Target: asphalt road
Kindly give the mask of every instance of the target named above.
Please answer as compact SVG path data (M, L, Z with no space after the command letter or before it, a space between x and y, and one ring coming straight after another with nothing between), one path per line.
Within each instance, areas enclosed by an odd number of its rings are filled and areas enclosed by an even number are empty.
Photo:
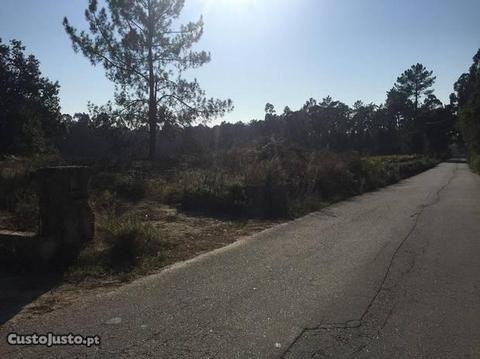
M266 231L123 287L110 294L85 299L70 307L28 320L11 320L1 329L0 358L67 358L84 357L113 358L125 357L188 358L480 358L480 177L472 174L465 164L444 163L435 168L390 187L336 204L324 210ZM13 347L6 344L6 334L13 331L25 334L50 332L101 335L100 347Z

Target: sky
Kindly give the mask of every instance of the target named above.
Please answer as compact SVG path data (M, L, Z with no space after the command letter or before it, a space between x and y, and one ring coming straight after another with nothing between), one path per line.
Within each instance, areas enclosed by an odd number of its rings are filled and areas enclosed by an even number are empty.
M443 102L447 102L455 81L471 65L473 56L480 46L480 0L186 0L181 21L197 20L202 13L205 23L204 34L195 49L211 51L212 61L193 73L209 96L233 99L235 110L213 124L223 121L232 122L263 118L265 104L270 101L280 113L286 105L297 110L310 98L321 99L329 95L336 99L351 105L356 101L383 103L387 92L401 73L413 64L421 62L436 75L435 93ZM85 112L89 101L101 105L113 98L113 84L107 80L101 66L93 67L83 55L74 53L70 42L62 27L62 18L67 16L71 24L79 28L86 27L83 13L89 0L0 0L0 37L4 41L18 39L40 60L41 70L45 76L60 83L60 98L63 113Z

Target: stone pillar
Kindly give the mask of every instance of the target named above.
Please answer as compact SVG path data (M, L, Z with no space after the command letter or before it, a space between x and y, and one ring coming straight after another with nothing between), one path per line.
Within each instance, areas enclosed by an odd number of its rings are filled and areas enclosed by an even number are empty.
M89 195L88 191L90 174L88 168L83 166L43 167L37 171L38 192L40 201L40 228L41 246L39 255L44 259L54 264L65 265L69 263L75 258L82 247L94 238L94 214L89 204Z

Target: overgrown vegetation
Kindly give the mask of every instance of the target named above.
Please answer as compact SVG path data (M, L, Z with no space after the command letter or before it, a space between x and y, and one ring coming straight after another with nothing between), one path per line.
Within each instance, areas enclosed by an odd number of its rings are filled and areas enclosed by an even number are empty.
M419 156L409 156L361 157L357 154L347 154L341 155L325 152L308 152L274 141L243 152L232 151L223 158L225 165L218 164L212 168L201 168L184 170L177 173L172 182L166 184L163 193L165 202L176 206L183 210L232 215L246 217L269 218L293 218L318 209L327 204L338 200L396 182L402 178L418 173L432 166L435 161ZM236 163L228 167L227 163Z
M55 151L56 144L63 131L58 94L60 85L42 76L39 61L32 55L26 56L25 48L20 41L13 40L8 44L3 43L0 37L0 155L9 154L33 156Z
M119 216L115 213L107 211L100 211L97 215L97 235L93 243L89 244L80 254L76 261L65 275L66 279L72 281L81 280L88 277L101 277L115 275L119 275L126 279L132 271L149 271L148 261L154 261L156 267L161 266L163 259L163 250L169 246L162 241L153 225L139 218L127 215Z
M172 236L182 236L181 232L175 234L162 232L154 224L175 221L176 216L162 215L159 223L156 208L176 208L178 212L220 218L224 221L234 218L245 223L252 219L269 220L293 218L321 208L333 202L390 184L435 165L436 161L424 156L406 155L363 157L356 153L338 154L323 151L314 152L288 145L283 140L271 139L258 145L215 154L202 166L188 166L167 171L149 165L133 164L117 167L95 165L91 182L92 204L96 214L96 239L81 252L75 264L68 271L65 278L74 281L90 277L118 276L127 279L163 266L166 251L176 250ZM38 201L32 183L34 170L37 166L25 161L11 160L2 162L0 174L1 187L0 198L4 211L12 213L16 222L4 223L3 228L35 230L38 220ZM149 203L145 210L134 210L135 206ZM213 248L219 244L214 241Z
M393 183L431 167L437 163L435 159L421 155L362 156L357 153L338 154L324 151L311 151L291 145L280 139L271 138L255 146L251 146L213 154L201 165L190 164L167 171L155 167L139 166L134 170L115 172L111 167L107 173L101 171L95 174L92 181L92 188L95 195L97 205L114 201L136 202L144 199L173 206L180 210L210 215L231 216L245 218L293 218L320 208L328 203Z
M469 73L462 76L455 86L456 93L449 104L443 104L434 94L435 75L422 64L415 64L400 74L381 105L356 102L352 107L328 96L320 100L310 99L296 111L287 107L279 114L271 104L266 104L264 119L209 127L204 124L192 126L193 120L223 114L233 107L230 101L207 99L196 81L187 81L178 76L185 70L208 62L209 54L189 50L201 37L203 22L199 21L182 28L182 35L170 30L170 23L154 21L156 16L177 17L183 6L183 1L151 1L146 9L142 2L109 2L103 10L92 0L86 12L91 32L78 33L65 19L64 26L75 47L92 61L103 65L109 78L116 83L116 105L89 106L89 113L60 114L58 93L59 85L41 76L38 59L24 54L25 49L18 40L0 46L0 155L7 159L0 163L0 227L27 230L38 230L38 207L34 184L35 169L46 164L85 164L92 168L92 203L97 217L95 241L85 248L68 274L69 278L134 272L162 266L164 254L172 249L171 232L163 231L149 215L164 206L177 213L237 220L243 223L253 219L265 221L297 217L339 200L394 183L431 167L450 154L450 146L460 141L455 119L458 112L472 167L480 170L479 83L479 52ZM135 212L134 207L146 204L149 210L142 214ZM200 238L213 243L215 239L197 233ZM164 50L151 41L169 44ZM164 228L170 219L168 215L160 221ZM214 248L203 244L195 250ZM131 21L136 22L138 31L130 27ZM228 243L231 238L214 244ZM23 161L14 156L25 156Z
M0 166L0 211L13 214L9 218L4 220L11 223L4 223L4 226L8 224L17 229L26 230L36 230L38 225L38 199L33 182L34 173L31 166L24 163L10 162L3 162Z
M49 156L45 155L32 158L25 158L9 157L0 159L0 228L6 228L30 231L36 231L38 228L38 198L36 184L35 173L38 168L55 164L60 164L63 162L56 156Z
M470 68L468 73L461 75L455 86L456 93L452 95L452 99L458 110L459 123L466 146L467 146L469 163L474 170L480 173L480 49L473 58L473 63Z

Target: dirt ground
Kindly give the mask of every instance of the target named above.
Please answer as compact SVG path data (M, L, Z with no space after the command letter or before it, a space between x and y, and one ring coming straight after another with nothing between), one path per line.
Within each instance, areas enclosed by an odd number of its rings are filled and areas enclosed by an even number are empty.
M227 245L236 241L241 238L266 229L279 222L256 220L243 220L211 217L177 212L174 208L152 202L144 201L128 208L129 212L141 217L155 227L165 247L160 259L150 258L149 263L126 275L116 275L84 276L79 280L72 280L73 276L69 275L49 276L50 277L29 274L21 275L11 275L0 273L0 325L13 318L36 316L67 306L79 298L108 292L137 278L158 272L172 264L189 259L201 254ZM0 224L6 224L10 222L7 215L3 214L4 221Z
M270 227L279 222L256 220L243 220L223 218L217 218L183 213L179 213L173 208L166 206L159 206L152 203L145 202L136 206L133 211L141 213L147 221L151 222L159 232L159 237L165 242L170 244L164 253L165 259L165 265L188 259L199 254L219 248L234 242L240 238L252 234Z

